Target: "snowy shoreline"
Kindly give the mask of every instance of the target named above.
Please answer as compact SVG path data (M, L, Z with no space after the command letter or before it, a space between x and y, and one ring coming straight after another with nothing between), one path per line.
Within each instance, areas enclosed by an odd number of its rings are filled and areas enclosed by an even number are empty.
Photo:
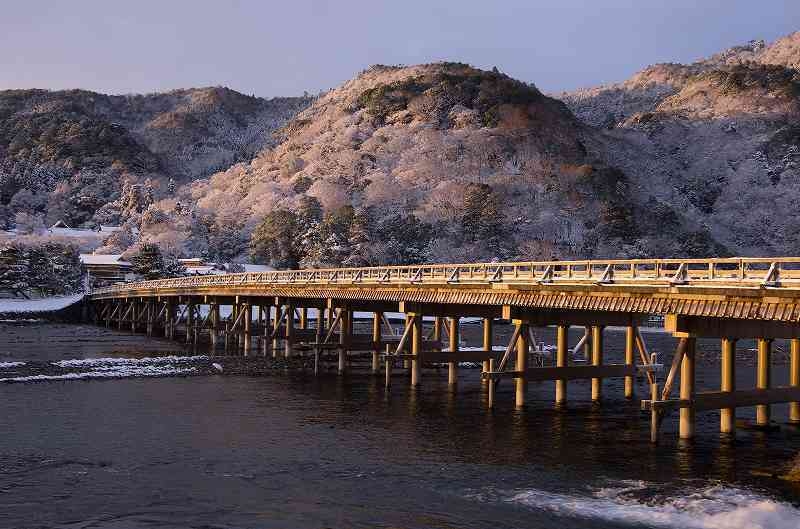
M0 315L19 315L37 314L55 312L62 310L82 301L85 295L84 293L80 293L69 296L62 296L34 299L0 299Z

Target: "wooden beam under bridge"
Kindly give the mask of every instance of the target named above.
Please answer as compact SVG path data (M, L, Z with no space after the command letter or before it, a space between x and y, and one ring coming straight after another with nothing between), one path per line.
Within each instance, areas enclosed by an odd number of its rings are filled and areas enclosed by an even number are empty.
M532 326L541 327L553 325L582 326L618 326L622 327L633 326L638 326L647 318L643 315L632 313L583 310L570 310L536 309L506 305L502 307L501 318L506 319L517 319L525 321Z
M666 314L664 323L665 329L671 332L675 337L731 338L736 339L755 339L764 337L789 339L800 338L800 325L796 322L789 322L766 320L715 318Z

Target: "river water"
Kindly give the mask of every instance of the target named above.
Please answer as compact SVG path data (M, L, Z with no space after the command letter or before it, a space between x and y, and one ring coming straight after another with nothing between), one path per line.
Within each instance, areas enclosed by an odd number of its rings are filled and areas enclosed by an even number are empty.
M424 370L421 390L411 391L400 373L387 395L382 378L356 372L344 377L287 371L270 376L211 375L207 365L225 359L209 357L207 351L187 351L179 344L96 327L33 322L0 323L0 527L17 528L327 528L626 528L800 528L800 488L771 476L800 453L800 430L785 425L786 406L774 406L774 419L781 428L767 432L739 428L735 443L719 438L717 412L698 413L697 441L687 446L677 442L675 418L666 419L660 445L650 445L648 417L622 398L622 381L606 381L602 407L590 404L588 382L570 382L568 410L553 410L553 382L530 384L526 410L514 410L511 383L500 384L495 411L488 411L478 369L460 369L457 392L448 391L446 370ZM717 388L716 342L700 342L698 388ZM668 359L675 340L664 334L646 333L648 345ZM606 339L609 362L619 359L623 333L611 330ZM753 370L743 366L736 372L740 387L753 386ZM775 384L785 383L787 367L776 352ZM738 346L743 365L752 360L751 343ZM478 344L479 327L464 325L464 336ZM552 344L552 330L539 330L539 339ZM646 395L646 385L638 380L637 394ZM751 419L753 410L742 409L738 416ZM498 344L509 330L498 328Z

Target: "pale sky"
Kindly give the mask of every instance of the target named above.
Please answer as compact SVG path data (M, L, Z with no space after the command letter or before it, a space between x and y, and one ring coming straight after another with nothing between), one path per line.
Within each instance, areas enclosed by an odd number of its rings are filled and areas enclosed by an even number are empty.
M372 64L411 64L444 60L465 62L481 68L498 67L501 71L551 92L622 80L649 64L657 62L687 62L757 37L768 41L800 29L800 1L796 0L478 0L439 1L435 0L352 1L294 0L287 1L79 0L0 0L0 88L81 88L110 93L144 93L186 87L221 85L259 96L295 95L333 88Z

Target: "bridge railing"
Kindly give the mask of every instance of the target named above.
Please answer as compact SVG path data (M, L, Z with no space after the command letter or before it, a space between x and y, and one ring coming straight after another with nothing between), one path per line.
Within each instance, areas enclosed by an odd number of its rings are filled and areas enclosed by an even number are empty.
M183 277L121 284L95 290L94 294L141 289L171 289L201 287L270 284L307 284L311 285L360 284L380 285L385 284L491 284L495 283L528 284L568 283L677 285L694 284L754 286L769 287L800 287L800 257L776 258L651 259L515 262L501 263L437 264L347 268L291 270Z

